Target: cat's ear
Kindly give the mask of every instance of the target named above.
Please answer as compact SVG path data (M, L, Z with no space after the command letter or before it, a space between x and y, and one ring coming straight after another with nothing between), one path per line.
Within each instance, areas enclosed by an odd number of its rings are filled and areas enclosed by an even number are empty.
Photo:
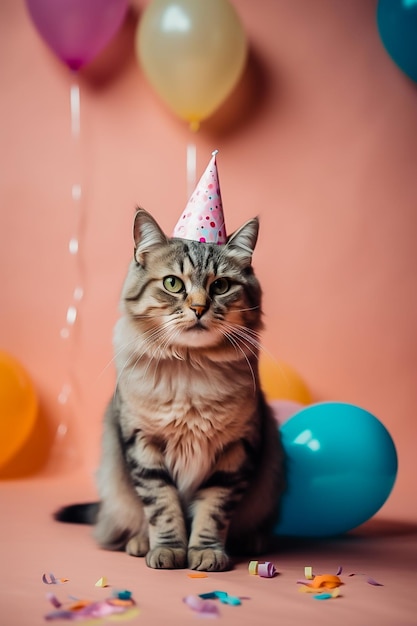
M139 208L136 213L134 221L133 232L135 247L135 259L139 264L144 265L146 253L157 246L165 245L168 240L166 236L161 229L155 220L148 212L141 208Z
M251 258L256 245L259 229L259 218L253 218L247 222L237 230L229 236L227 243L228 248L233 248L242 260L246 258Z

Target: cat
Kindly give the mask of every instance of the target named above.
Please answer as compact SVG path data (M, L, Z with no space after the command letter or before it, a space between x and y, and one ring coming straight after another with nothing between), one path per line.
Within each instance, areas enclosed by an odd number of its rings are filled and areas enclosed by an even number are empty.
M116 389L105 414L102 442L102 455L97 476L100 503L73 504L62 508L55 513L56 520L95 524L94 534L99 546L108 549L123 549L130 555L145 556L148 567L166 569L187 567L194 570L221 571L231 568L231 555L262 553L268 549L285 482L284 453L276 421L260 387L258 367L259 333L262 328L261 289L252 267L252 255L258 238L259 218L251 219L229 237L225 245L218 245L167 237L152 216L143 209L137 209L134 222L134 253L122 291L121 315L114 332L115 361L118 375Z

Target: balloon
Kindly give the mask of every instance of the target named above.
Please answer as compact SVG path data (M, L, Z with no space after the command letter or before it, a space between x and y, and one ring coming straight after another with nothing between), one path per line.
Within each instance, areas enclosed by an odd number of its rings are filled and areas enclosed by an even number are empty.
M380 37L388 53L400 69L413 80L417 82L417 2L414 0L379 0L377 8L377 23Z
M286 400L273 400L269 402L269 403L273 410L275 418L279 424L282 424L302 409L303 405L297 402Z
M40 34L57 56L72 70L78 70L96 57L105 47L114 36L124 20L128 7L128 0L25 0L31 17Z
M268 357L262 353L259 362L259 367L261 384L268 401L277 399L293 401L303 405L312 403L312 396L305 383L296 371L289 365L281 361L277 361Z
M227 0L152 0L144 12L137 28L135 45L137 57L150 83L166 104L181 118L189 122L192 129L197 130L200 122L210 116L227 97L239 80L245 64L247 52L247 45L244 31L234 8Z
M370 413L354 405L338 402L325 402L312 405L303 409L280 427L282 439L287 458L287 487L282 499L279 521L275 529L277 535L308 537L320 537L342 534L366 521L376 513L387 499L393 487L397 471L397 456L395 447L390 435L381 422Z
M27 373L19 362L6 353L0 352L0 467L9 461L23 445L30 435L36 420L38 408L37 398L34 387Z

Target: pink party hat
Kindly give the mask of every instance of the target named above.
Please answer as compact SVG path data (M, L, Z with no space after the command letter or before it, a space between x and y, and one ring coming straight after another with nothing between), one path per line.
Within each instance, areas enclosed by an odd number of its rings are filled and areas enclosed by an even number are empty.
M212 153L212 157L207 167L190 198L186 207L178 222L174 229L173 237L197 241L203 243L216 243L220 245L225 244L227 240L223 210L216 163L216 156L218 151L217 150Z

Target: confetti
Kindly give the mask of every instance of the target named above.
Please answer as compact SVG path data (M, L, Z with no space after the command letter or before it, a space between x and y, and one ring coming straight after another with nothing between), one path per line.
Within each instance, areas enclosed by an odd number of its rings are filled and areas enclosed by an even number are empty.
M312 587L316 589L322 587L329 589L340 586L343 583L339 577L335 575L326 574L322 575L315 576L312 582L310 583Z
M54 594L50 593L49 593L45 595L47 598L54 607L58 609L59 608L61 608L62 604Z
M218 591L212 591L214 592L209 592L203 593L198 596L199 597L204 600L209 599L216 599L221 597L225 597L227 594L226 592Z
M260 563L257 561L250 561L249 563L248 570L250 575L258 575L265 578L270 578L274 577L277 573L275 566L270 562Z
M43 583L46 584L57 584L57 581L54 575L53 574L49 574L50 580L48 580L46 574L43 574L42 579Z
M258 565L258 576L266 578L270 578L274 577L277 573L275 566L270 562L266 562Z
M322 592L313 596L314 599L323 600L333 599L338 597L340 594L340 590L339 588L335 588L330 591Z
M204 616L217 617L219 616L219 611L218 607L216 603L210 600L203 599L199 596L194 595L190 595L183 598L184 603L191 609L196 612Z
M351 573L347 575L350 577L352 577L356 575L359 576L365 576L366 578L366 582L371 585L374 586L384 586L384 584L379 582L365 574L361 573Z
M45 620L49 621L60 620L77 620L106 617L114 614L121 615L126 618L132 617L138 614L138 610L134 601L131 597L127 599L112 597L102 601L96 602L77 599L65 608L53 594L47 594L47 598L56 610L49 613L44 616Z
M65 583L69 581L69 579L65 578L56 578L53 573L49 573L49 581L46 574L43 574L42 579L43 583L48 585L52 584L56 584Z
M321 600L338 597L340 592L339 587L344 584L338 576L343 573L343 566L338 566L336 575L327 574L314 576L312 580L309 580L310 568L312 574L312 568L306 567L304 569L305 579L298 580L297 584L303 585L299 589L300 592L307 593L317 593L313 598ZM364 576L367 583L373 586L384 586L383 584L365 574L352 572L346 575L349 577L358 576Z
M305 579L310 580L312 580L314 577L313 572L313 568L310 566L306 566L304 569L304 571Z
M303 580L298 580L297 584L303 585L299 589L300 592L305 593L310 593L315 594L313 598L323 600L333 598L339 596L339 587L343 584L341 580L337 575L327 574L313 576L312 580L307 579ZM309 573L305 567L305 574Z
M340 594L340 588L336 588L329 590L324 588L321 590L306 586L299 587L299 592L311 594L315 594L312 596L316 599L323 599L337 598Z
M188 577L194 579L199 579L206 578L209 576L204 572L191 572L187 574Z
M217 604L213 601L218 600L223 604L233 606L238 606L242 604L241 598L229 595L228 592L216 590L215 591L207 592L200 594L197 596L193 595L185 597L183 600L191 609L201 614L207 614L204 616L219 617L219 610Z
M114 606L127 607L131 606L132 604L130 600L118 598L112 598L107 600L109 603L110 604Z
M108 587L107 577L102 577L100 578L99 578L95 584L96 587L100 587L105 588L103 587Z
M57 619L73 620L75 619L74 615L76 615L74 613L68 610L58 610L47 614L44 617L45 620L50 621Z
M242 604L241 600L239 597L226 595L228 596L220 598L219 599L221 603L233 606L238 606Z
M304 585L298 588L299 592L304 593L317 594L317 589L314 589L309 586L306 585L306 584L302 584Z
M237 606L241 604L241 599L236 596L230 596L227 592L221 591L212 591L214 592L209 592L201 594L198 596L204 600L209 599L218 599L221 603L230 605Z
M114 590L112 594L112 596L118 599L125 600L130 600L132 596L132 592L128 590Z
M81 600L77 599L70 605L69 610L74 611L78 611L82 609L83 609L90 604L90 601L86 600Z

